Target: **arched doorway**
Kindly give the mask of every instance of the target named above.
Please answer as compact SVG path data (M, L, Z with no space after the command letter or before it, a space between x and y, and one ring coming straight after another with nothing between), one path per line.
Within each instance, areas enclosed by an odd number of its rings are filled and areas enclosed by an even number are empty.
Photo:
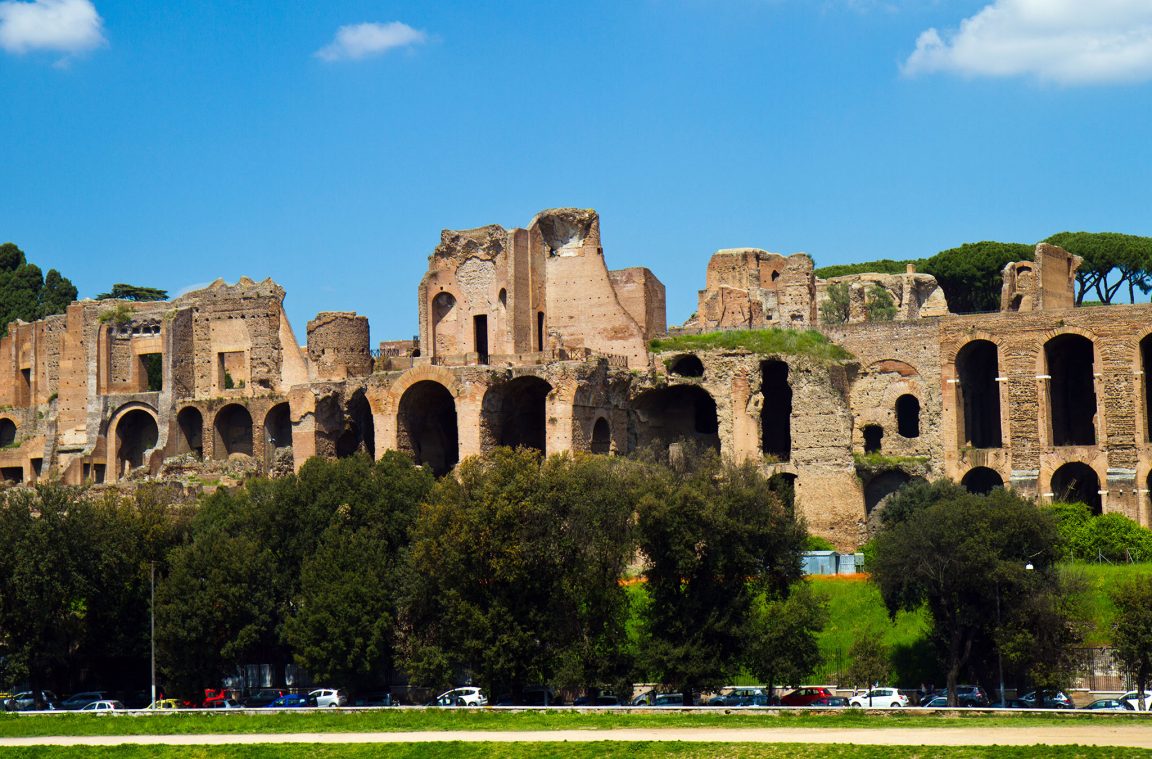
M177 415L177 422L178 432L176 452L180 454L194 453L198 457L203 458L203 417L199 409L191 405L180 410Z
M903 394L896 400L895 408L898 434L906 439L918 438L920 434L920 402L916 396L909 394Z
M997 378L999 373L997 345L987 340L975 340L966 344L958 353L956 358L957 388L957 408L960 445L976 448L999 448L1002 444L999 385Z
M374 421L369 403L362 389L354 392L351 398L346 405L346 420L344 430L338 438L336 444L336 454L338 458L348 457L363 449L370 458L375 458L375 442Z
M793 394L788 380L789 368L786 362L775 360L761 362L761 390L763 403L761 413L762 452L774 457L779 461L789 461L791 454L791 438L790 429Z
M0 447L6 447L11 446L16 442L17 426L10 418L0 418Z
M669 366L669 373L678 376L692 378L704 377L704 367L702 362L696 355L690 354L686 354L673 358Z
M883 504L890 496L914 479L907 473L901 470L886 470L877 473L869 479L864 489L866 517L869 531L873 531L879 527L879 514Z
M1076 334L1062 334L1046 342L1044 351L1047 369L1049 389L1048 397L1052 444L1056 446L1079 445L1094 445L1096 441L1095 421L1096 403L1094 376L1094 349L1091 340Z
M1003 480L999 473L988 467L976 467L966 472L961 481L961 486L971 493L983 495L990 493L993 489L1004 486Z
M225 406L217 413L214 424L215 438L215 459L226 459L233 454L253 455L253 421L248 409L238 404L230 404Z
M882 450L882 443L884 435L884 431L882 426L875 424L865 425L862 431L863 439L863 449L865 454L880 453Z
M458 462L459 455L457 414L454 399L450 391L438 382L423 379L408 387L401 397L398 409L398 448L411 453L416 463L426 465L438 476L448 473Z
M281 403L272 407L265 417L264 424L265 452L266 465L271 466L275 463L277 458L281 451L285 451L285 455L292 459L291 449L293 444L290 408L289 403Z
M1051 489L1054 501L1074 503L1078 502L1086 504L1094 514L1101 514L1102 508L1099 479L1095 471L1085 463L1073 462L1059 467L1052 476Z
M117 478L125 476L130 470L146 465L145 456L148 451L155 447L158 439L158 429L155 417L147 411L137 408L128 411L121 416L116 424L116 466Z
M591 452L595 454L608 454L611 450L611 430L608 422L605 418L601 417L596 420L593 429L591 443Z
M547 426L546 399L553 387L545 380L527 375L490 388L484 396L482 416L485 447L500 446L533 448L546 454Z
M690 440L719 451L720 447L716 402L708 392L696 385L677 385L670 387L647 391L636 398L633 408L637 421L637 442L639 446L658 445L664 447L681 440Z

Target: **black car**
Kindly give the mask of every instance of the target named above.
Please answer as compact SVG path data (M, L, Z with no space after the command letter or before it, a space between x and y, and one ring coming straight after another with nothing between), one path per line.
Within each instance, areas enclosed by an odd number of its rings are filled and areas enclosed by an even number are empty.
M811 702L810 706L817 707L833 707L837 708L850 706L847 698L843 697L832 696L830 697L824 697Z
M350 697L347 706L364 707L372 707L395 706L398 702L394 700L390 691L369 691L354 694Z
M606 694L602 694L595 697L587 696L581 696L573 700L573 706L598 707L613 707L622 705L619 698L613 695Z
M266 707L273 703L274 701L287 693L285 690L273 688L264 688L256 691L243 700L242 703L245 708L261 708Z
M980 686L970 685L956 685L957 706L964 707L987 707L990 703L986 693ZM927 705L932 699L943 696L947 698L948 692L946 688L934 690L919 701L921 706Z

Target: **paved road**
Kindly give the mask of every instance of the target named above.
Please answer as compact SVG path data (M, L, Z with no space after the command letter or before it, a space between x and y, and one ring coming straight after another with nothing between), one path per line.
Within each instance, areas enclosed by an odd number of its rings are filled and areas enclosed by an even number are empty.
M171 735L0 738L0 746L63 745L214 745L270 743L400 743L457 741L474 742L543 742L647 741L805 743L877 745L977 746L1080 745L1152 748L1152 725L1144 725L1057 725L1041 727L972 727L846 729L832 728L705 728L522 731L431 731L409 732Z

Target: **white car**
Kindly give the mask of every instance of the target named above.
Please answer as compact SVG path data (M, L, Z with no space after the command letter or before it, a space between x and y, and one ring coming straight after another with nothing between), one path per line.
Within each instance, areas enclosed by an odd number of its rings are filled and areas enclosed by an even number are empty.
M82 707L80 711L86 711L101 712L121 710L125 709L124 705L119 701L111 700L100 700L88 704Z
M908 707L908 698L894 688L880 687L852 697L849 701L850 706L855 707L890 708Z
M1117 698L1118 700L1128 705L1132 710L1141 711L1147 711L1152 710L1152 693L1144 692L1144 705L1143 710L1140 705L1140 694L1136 691L1130 691Z
M308 695L315 698L316 706L321 707L344 707L347 703L347 697L340 689L321 688L311 691Z
M487 699L483 694L480 688L476 687L461 687L446 692L437 697L435 703L439 706L484 706L488 703Z

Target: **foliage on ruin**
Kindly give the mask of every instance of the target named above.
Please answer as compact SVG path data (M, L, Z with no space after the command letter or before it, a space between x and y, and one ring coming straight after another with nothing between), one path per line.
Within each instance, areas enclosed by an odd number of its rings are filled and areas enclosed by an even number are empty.
M876 284L868 291L865 303L865 320L871 322L893 321L897 313L897 306L891 293L880 284Z
M958 247L942 251L922 262L922 271L934 276L944 293L952 313L967 313L999 310L1002 285L1002 269L1010 262L1033 260L1034 247L1026 244L984 241L964 244Z
M64 313L68 305L77 298L78 292L76 287L56 270L51 268L44 276L39 267L27 261L24 252L14 244L9 242L0 244L0 335L6 334L8 323L18 320L29 322L51 315Z
M1055 518L1059 536L1059 550L1062 559L1073 560L1127 562L1152 561L1152 531L1119 513L1093 515L1089 507L1082 503L1054 503L1043 508Z
M881 259L875 261L856 263L831 265L815 269L814 273L816 277L823 279L860 274L880 273L885 274L905 274L908 264L920 265L921 260L901 260Z
M119 327L130 324L134 313L132 308L125 303L117 303L112 307L101 311L98 316L98 321L102 324L110 324Z
M773 328L762 330L734 330L695 334L684 334L652 339L649 347L655 353L677 351L688 352L692 351L723 350L744 351L764 355L798 355L822 361L838 361L851 359L853 355L816 330L798 330Z
M167 300L168 296L167 290L156 288L120 283L116 283L111 288L109 292L101 293L96 296L95 300L103 300L114 299L138 302L160 301Z
M886 454L880 452L866 453L853 452L853 457L856 470L859 476L867 476L890 470L901 470L912 476L925 476L928 472L929 457L921 456L902 456Z
M1112 304L1122 289L1126 289L1129 301L1135 302L1136 290L1147 295L1152 289L1152 237L1116 233L1062 232L1047 238L1045 242L1058 246L1084 259L1076 274L1077 282L1076 302L1080 306L1089 292L1094 293L1102 304Z
M826 299L820 306L821 321L825 324L832 325L846 324L850 318L850 286L845 282L830 283L825 290Z

